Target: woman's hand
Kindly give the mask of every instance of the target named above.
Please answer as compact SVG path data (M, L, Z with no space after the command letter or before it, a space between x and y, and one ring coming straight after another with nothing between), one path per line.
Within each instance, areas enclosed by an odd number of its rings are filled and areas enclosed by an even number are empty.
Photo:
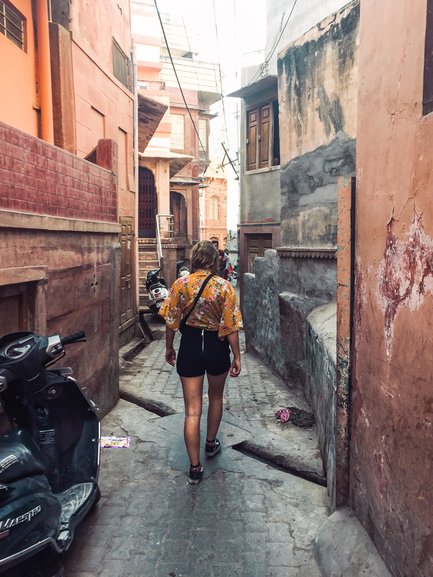
M173 349L175 348L167 348L166 350L166 354L165 356L166 362L173 366L175 365L176 359L176 351Z
M231 377L238 377L241 371L241 362L240 357L234 357L233 361L232 361L229 373Z
M167 326L166 327L166 354L165 356L166 362L173 366L175 365L176 359L176 353L173 347L175 331Z

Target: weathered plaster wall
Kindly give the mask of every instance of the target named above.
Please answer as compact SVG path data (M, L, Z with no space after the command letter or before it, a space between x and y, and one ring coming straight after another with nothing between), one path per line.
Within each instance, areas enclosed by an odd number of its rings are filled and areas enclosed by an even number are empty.
M335 396L336 390L336 303L334 302L316 308L307 316L306 341L306 356L307 362L306 395L314 411L318 433L319 443L327 479L327 484L329 500L333 507L336 500L335 490L336 452L335 442L336 408Z
M256 172L253 174L245 174L242 186L242 200L240 214L240 223L256 223L279 222L281 201L280 194L280 179L279 170L272 169L265 172Z
M285 165L293 158L315 149L331 140L340 131L353 138L356 134L357 45L359 18L359 1L348 3L345 8L323 20L279 54L278 65L280 120L280 133L284 133L285 137L281 139L281 165Z
M275 74L277 67L277 53L280 49L280 47L284 47L302 35L313 26L320 22L329 15L337 11L347 4L347 0L308 0L308 2L299 2L294 5L287 2L287 0L269 0L267 3L267 33L265 50L265 54L269 54L274 47L275 38L282 34L275 52L268 65L269 74ZM286 21L290 14L290 20L289 25L282 30L282 23Z
M306 354L306 318L314 308L330 301L336 289L335 260L329 263L322 259L313 259L307 264L305 259L283 259L275 249L265 251L264 257L255 258L255 274L244 274L244 289L243 312L247 346L262 356L273 370L287 381L288 386L305 387L307 377ZM322 285L318 287L317 278L323 279Z
M357 81L357 46L359 15L359 2L352 2L348 6L319 24L281 54L278 62L279 86L281 150L281 214L282 244L292 246L335 246L337 225L337 176L353 175L355 171L356 93Z
M321 146L315 150L293 159L281 172L281 233L283 246L324 247L336 246L337 234L337 182L338 176L349 176L355 174L355 140L340 131L329 144Z
M353 507L396 577L430 577L433 573L433 501L431 497L433 465L432 379L433 369L431 315L433 303L433 160L431 144L433 137L433 116L422 116L426 2L362 0L361 5L360 57L360 81L357 154L355 352L353 381L351 479Z
M276 250L266 250L264 257L255 258L255 274L249 274L245 275L243 310L245 317L244 322L246 329L246 337L248 348L257 352L277 374L284 375L284 357L283 350L284 346L280 333L280 320L278 295L279 291L278 256Z

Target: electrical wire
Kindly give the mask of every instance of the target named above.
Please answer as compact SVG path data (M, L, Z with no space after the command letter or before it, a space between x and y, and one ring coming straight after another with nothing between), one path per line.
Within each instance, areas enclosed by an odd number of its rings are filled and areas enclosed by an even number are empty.
M161 15L157 4L157 0L154 0L154 4L157 12L164 39L169 56L176 79L178 85L181 93L182 97L184 103L190 118L195 132L198 138L198 142L202 149L205 153L207 162L211 162L210 161L207 151L202 142L200 138L199 132L197 128L190 109L186 100L178 75L173 59L164 27Z
M214 22L216 39L217 47L218 63L219 79L220 93L222 105L224 122L225 135L228 143L229 143L227 124L227 119L225 105L225 99L223 93L222 95L223 85L221 67L219 47L219 35L217 21L215 4L215 0L213 0L213 6Z
M292 7L285 23L273 45L269 53L249 83L250 84L254 83L256 79L260 78L265 70L266 70L270 60L272 57L279 43L284 32L296 6L298 0L294 0Z

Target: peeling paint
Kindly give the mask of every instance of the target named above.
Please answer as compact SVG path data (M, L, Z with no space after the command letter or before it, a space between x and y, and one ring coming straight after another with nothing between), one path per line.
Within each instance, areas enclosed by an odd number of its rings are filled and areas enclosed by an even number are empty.
M422 305L425 295L429 293L433 294L433 237L427 235L423 228L420 216L416 215L414 220L405 238L399 239L393 231L393 226L396 221L392 217L387 226L387 235L384 256L380 264L377 275L378 289L378 299L385 316L384 332L387 357L389 362L392 354L392 345L394 329L394 323L397 313L403 306L412 311L416 310Z

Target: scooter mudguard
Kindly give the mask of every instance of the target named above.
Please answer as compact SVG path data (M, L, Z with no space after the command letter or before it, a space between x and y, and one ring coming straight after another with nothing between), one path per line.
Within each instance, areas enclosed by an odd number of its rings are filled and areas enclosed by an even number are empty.
M49 542L55 539L58 529L61 510L61 504L59 500L52 492L44 471L38 448L32 439L23 430L13 430L0 437L0 572L12 566L18 562L46 547Z

